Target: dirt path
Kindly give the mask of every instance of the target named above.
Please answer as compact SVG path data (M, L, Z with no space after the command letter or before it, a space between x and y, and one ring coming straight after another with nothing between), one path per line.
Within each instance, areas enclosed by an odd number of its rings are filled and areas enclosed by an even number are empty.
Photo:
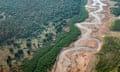
M89 18L85 21L81 23L76 23L76 26L81 29L82 33L82 36L75 42L74 43L74 47L63 50L59 55L56 62L55 67L53 71L54 72L90 72L92 67L91 67L93 62L91 61L93 56L93 60L95 57L92 55L99 51L102 45L100 40L97 38L92 36L91 34L102 24L103 24L103 18L104 20L107 16L107 12L106 14L104 9L106 6L107 10L109 6L108 7L108 2L105 0L88 0L88 4L86 6L87 11L88 9L89 14ZM90 47L90 46L84 46L84 43L82 42L86 42L87 44L88 45L89 40L91 42L93 40L95 43L93 48ZM91 45L93 44L89 44ZM89 70L86 70L87 69Z

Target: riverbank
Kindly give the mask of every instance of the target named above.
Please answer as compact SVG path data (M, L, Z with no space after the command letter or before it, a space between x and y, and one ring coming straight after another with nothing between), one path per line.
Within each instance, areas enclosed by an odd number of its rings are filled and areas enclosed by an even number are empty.
M110 33L109 30L109 25L107 24L110 24L112 17L112 16L109 10L111 6L111 4L110 0L106 1L107 0L88 0L88 5L87 3L86 7L89 13L89 18L85 21L81 23L77 23L76 25L79 29L80 28L82 34L80 38L76 41L74 43L73 47L69 47L61 52L59 56L58 57L57 64L55 68L54 72L70 72L68 71L73 72L91 72L95 66L96 56L95 54L101 49L103 36ZM91 43L90 46L87 44Z

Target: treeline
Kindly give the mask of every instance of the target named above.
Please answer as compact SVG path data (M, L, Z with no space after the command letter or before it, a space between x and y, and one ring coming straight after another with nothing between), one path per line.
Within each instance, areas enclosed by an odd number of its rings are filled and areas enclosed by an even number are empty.
M0 14L4 13L5 19L6 20L0 20L0 43L2 43L6 40L13 37L20 38L36 37L40 34L41 34L43 30L45 30L50 23L55 27L57 33L61 32L63 27L64 26L66 25L66 21L65 20L70 18L75 15L77 15L81 13L80 9L82 0L50 0L18 0L0 0ZM2 18L1 14L0 17L1 18Z
M102 49L99 53L99 60L96 66L96 72L120 72L120 37L106 36L104 39L104 43L102 47Z
M78 35L80 35L80 30L77 28L76 28L74 24L77 22L80 22L84 20L88 17L88 15L85 9L85 7L84 7L87 2L87 0L79 0L82 2L78 5L80 5L80 14L76 15L76 14L72 17L67 25L69 26L70 30L69 32L63 32L59 34L58 35L56 41L54 41L54 46L51 46L47 45L49 46L42 48L44 49L39 49L37 53L33 58L32 60L25 60L22 66L21 66L24 72L47 72L51 71L52 68L54 63L55 63L57 55L59 54L62 48L68 46L69 44L77 39ZM41 50L45 50L44 52ZM39 52L40 50L41 52L41 53Z
M111 12L116 16L120 16L120 0L111 0L115 2L116 2L114 6L114 7L111 8Z

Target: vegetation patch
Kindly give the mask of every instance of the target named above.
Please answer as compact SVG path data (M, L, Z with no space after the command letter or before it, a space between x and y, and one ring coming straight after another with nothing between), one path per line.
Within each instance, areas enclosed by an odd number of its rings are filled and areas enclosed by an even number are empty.
M2 14L1 16L0 14L0 20L4 19L3 18Z
M112 22L111 29L113 31L120 31L120 19L116 19Z
M106 36L104 39L104 43L101 51L100 51L98 55L99 55L99 61L96 66L96 72L120 72L120 37Z
M120 0L111 0L115 2L115 3L114 7L111 8L111 12L116 16L119 16L120 14Z

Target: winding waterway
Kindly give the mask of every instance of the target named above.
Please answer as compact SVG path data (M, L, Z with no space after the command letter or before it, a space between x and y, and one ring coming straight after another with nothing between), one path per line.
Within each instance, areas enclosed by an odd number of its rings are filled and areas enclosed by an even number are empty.
M95 38L93 38L89 35L93 32L93 29L91 28L87 28L89 27L84 26L84 24L88 24L89 26L89 24L96 25L101 24L103 19L105 16L105 14L103 14L104 8L104 7L108 5L102 2L105 2L102 0L91 0L92 1L92 4L88 4L86 5L86 9L94 9L94 10L89 12L89 16L93 18L92 20L88 22L89 21L87 21L80 23L76 23L76 26L81 29L84 29L85 31L86 32L82 32L81 38L80 38L74 43L74 47L73 48L69 48L62 51L58 57L57 60L55 68L55 72L67 72L67 67L70 65L75 66L76 64L76 62L74 61L71 62L71 59L66 55L68 52L72 52L72 56L73 58L76 54L77 56L77 54L80 50L91 51L95 51L93 52L97 51L97 49L101 47L100 44L100 43L99 39ZM78 45L80 41L81 41L84 40L94 40L96 43L96 47L94 48L79 46ZM91 1L89 0L87 0L89 1Z

